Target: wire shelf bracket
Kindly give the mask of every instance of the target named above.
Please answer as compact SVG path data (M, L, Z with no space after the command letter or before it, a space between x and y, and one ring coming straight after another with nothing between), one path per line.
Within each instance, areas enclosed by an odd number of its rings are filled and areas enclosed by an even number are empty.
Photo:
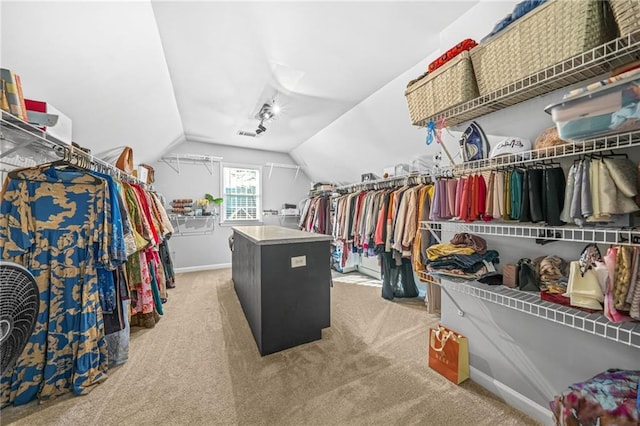
M452 304L456 307L458 316L464 317L465 313L464 311L450 294L446 286L441 282L440 278L431 275L424 271L419 271L418 274L421 281L430 283L436 285L440 286L441 290L448 296Z
M276 168L295 169L296 171L294 179L294 181L297 180L301 167L298 165L289 164L271 163L266 163L266 167L269 167L269 176L268 174L269 179L271 178L274 167Z
M162 157L161 161L168 165L173 170L179 175L181 172L181 165L191 164L202 164L208 171L211 176L214 172L214 163L223 161L223 157L195 154L186 154L174 153Z

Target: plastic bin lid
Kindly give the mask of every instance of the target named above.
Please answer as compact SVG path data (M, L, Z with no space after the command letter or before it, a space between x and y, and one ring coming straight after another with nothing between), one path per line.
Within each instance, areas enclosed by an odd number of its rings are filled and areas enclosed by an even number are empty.
M592 90L588 90L586 91L567 98L561 101L547 106L544 111L550 115L552 109L560 106L564 106L572 103L575 101L583 99L589 99L595 96L613 92L615 88L632 82L636 82L640 83L640 69L635 69L622 74L621 75L629 74L628 76L619 80L607 83L608 80L600 80L601 86ZM586 85L583 89L587 87Z

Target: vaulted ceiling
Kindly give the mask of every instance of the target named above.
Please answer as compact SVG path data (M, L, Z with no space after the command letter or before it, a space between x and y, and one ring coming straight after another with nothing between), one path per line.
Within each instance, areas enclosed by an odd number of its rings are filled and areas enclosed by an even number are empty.
M177 143L189 140L277 151L289 152L337 119L380 88L437 49L440 31L477 2L229 2L140 1L128 2L48 2L2 1L1 6L1 64L21 75L25 97L48 101L73 119L74 140L98 153L122 145L134 146L137 161L153 161ZM267 131L257 138L236 135L239 130L255 131L259 121L254 117L264 102L275 100L283 108L280 117L265 124Z

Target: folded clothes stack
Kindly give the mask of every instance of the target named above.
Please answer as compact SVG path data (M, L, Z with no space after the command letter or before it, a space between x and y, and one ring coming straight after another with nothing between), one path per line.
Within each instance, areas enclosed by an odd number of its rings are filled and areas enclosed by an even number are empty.
M449 243L443 243L430 246L427 250L427 257L426 270L431 275L446 278L456 278L466 280L476 280L488 275L495 274L496 270L494 264L499 263L499 255L497 251L493 250L487 250L487 244L485 240L478 236L466 233L460 233L455 235Z

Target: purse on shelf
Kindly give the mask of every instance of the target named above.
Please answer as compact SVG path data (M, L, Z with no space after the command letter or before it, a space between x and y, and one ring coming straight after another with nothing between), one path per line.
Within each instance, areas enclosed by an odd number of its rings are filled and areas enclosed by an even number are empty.
M119 169L128 174L132 174L134 170L133 157L133 150L131 147L125 146L120 155L115 162L115 166Z
M518 286L519 290L524 291L540 291L540 285L538 277L537 266L532 260L527 258L519 259L518 266Z
M94 155L107 163L108 163L113 165L120 170L130 175L132 175L135 169L133 163L133 149L128 146L120 146Z
M535 150L539 149L548 148L561 145L567 144L569 142L560 138L558 134L557 127L555 126L546 129L541 132L536 139L533 146ZM541 156L545 155L542 152L540 155Z
M505 264L503 268L503 285L512 288L518 288L518 280L519 268L517 264Z

